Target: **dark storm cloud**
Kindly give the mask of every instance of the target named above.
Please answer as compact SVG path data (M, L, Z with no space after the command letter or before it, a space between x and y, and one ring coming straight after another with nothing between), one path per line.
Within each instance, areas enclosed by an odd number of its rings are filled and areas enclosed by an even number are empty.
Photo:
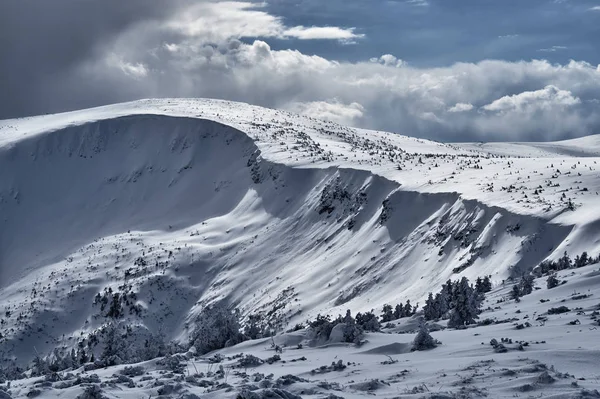
M600 14L592 9L593 0L532 0L524 3L513 0L458 0L454 3L441 0L352 0L273 0L268 3L198 0L185 2L68 0L42 1L32 11L30 2L9 2L0 3L1 73L9 78L0 81L0 118L74 109L147 97L213 97L290 110L361 127L381 129L444 141L491 140L551 140L600 133L600 74L598 46L591 34L599 30Z
M61 90L71 92L71 87L60 87L66 83L85 86L85 82L71 82L68 76L78 64L90 58L104 44L110 41L134 23L151 19L163 19L173 11L176 2L166 1L128 0L2 0L0 6L0 77L0 118L45 112L77 106L79 102L62 96Z

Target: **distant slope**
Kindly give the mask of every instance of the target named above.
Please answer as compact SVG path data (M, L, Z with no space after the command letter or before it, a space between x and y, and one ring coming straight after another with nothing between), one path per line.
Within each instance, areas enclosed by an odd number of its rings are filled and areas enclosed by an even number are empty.
M0 122L0 303L4 304L1 356L16 356L22 363L66 340L92 332L108 321L96 298L109 288L128 301L129 310L122 316L147 333L162 333L171 339L186 339L188 323L205 303L225 299L240 307L245 315L260 312L283 324L299 322L320 313L370 310L389 302L421 300L448 278L490 275L498 282L565 251L598 251L596 159L586 158L499 158L467 146L448 145L386 133L365 131L242 104L208 100L147 100L70 113ZM573 198L575 211L567 210L567 198Z
M531 158L536 157L600 157L600 135L594 135L575 139L553 142L541 142L537 143L533 142L511 143L465 143L459 145L463 148L471 149L497 155L525 157Z

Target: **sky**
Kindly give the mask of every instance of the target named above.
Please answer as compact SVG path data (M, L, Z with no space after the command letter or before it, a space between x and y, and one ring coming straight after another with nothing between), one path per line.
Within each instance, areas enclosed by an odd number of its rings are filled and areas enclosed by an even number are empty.
M376 129L442 141L551 141L600 133L600 0L271 0L267 1L155 0L2 0L0 4L0 119L52 113L150 97L205 97L226 99L292 111L357 127Z

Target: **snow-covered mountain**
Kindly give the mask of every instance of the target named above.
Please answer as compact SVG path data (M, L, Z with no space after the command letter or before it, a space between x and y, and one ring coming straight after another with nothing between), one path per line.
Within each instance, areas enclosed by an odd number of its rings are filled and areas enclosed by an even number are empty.
M449 279L490 275L495 285L529 271L547 259L558 259L566 251L571 255L600 252L600 136L553 143L444 144L395 134L356 129L280 111L223 101L196 99L166 99L141 101L55 115L0 121L0 350L3 361L26 365L38 354L50 353L56 346L75 347L79 338L93 333L106 322L103 298L119 292L124 320L143 336L160 333L169 340L187 341L190 323L206 305L223 300L238 307L243 317L258 313L284 329L319 315L380 309L384 303L421 302Z

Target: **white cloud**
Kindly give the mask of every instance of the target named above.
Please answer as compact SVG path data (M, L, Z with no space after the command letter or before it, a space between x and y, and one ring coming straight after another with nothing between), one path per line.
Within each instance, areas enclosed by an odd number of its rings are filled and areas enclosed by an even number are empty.
M501 35L497 37L500 39L515 39L519 37L521 35L517 34L509 34L505 35Z
M448 112L454 113L471 111L474 107L472 104L468 103L456 103L454 106L448 109Z
M355 39L364 37L364 35L354 33L355 28L344 29L337 27L314 27L295 26L284 31L283 36L297 38L303 40L328 39L333 39L345 41L351 41Z
M115 54L111 54L107 59L107 64L111 65L121 70L125 74L133 77L134 78L142 78L148 76L148 70L146 66L142 63L132 63L125 61L119 57Z
M407 3L411 4L415 6L426 7L424 6L429 6L429 4L428 0L407 0Z
M374 63L379 63L386 66L401 67L406 65L406 63L402 60L390 54L385 54L378 58L371 58L370 61Z
M344 104L336 99L326 101L298 102L289 104L285 108L288 110L299 114L343 124L353 124L359 119L363 117L364 111L364 107L360 104L355 102L348 104Z
M460 63L440 68L420 68L411 66L390 53L362 62L339 62L293 50L275 50L270 46L268 37L248 43L239 39L251 34L282 38L287 29L279 19L244 3L204 4L206 14L199 14L197 9L178 22L173 20L161 25L142 25L134 27L106 46L106 52L115 56L102 56L83 65L76 75L113 101L153 96L214 97L285 109L353 125L442 140L550 140L600 132L600 110L594 100L600 100L600 69L588 63L573 61L563 65L537 60L527 62L487 61L476 63ZM259 27L254 20L247 20L247 26L227 27L234 21L241 22L238 12L258 13ZM216 18L182 33L181 26L208 15ZM220 7L229 8L228 12L215 16ZM302 28L295 33L299 36L313 28Z
M537 51L542 52L555 52L565 50L568 48L565 46L552 46L552 47L540 49Z
M482 107L483 110L502 113L517 112L533 112L543 110L550 110L556 107L570 107L581 103L580 99L573 96L571 92L566 90L561 90L551 84L542 89L534 91L527 91L511 96L505 96L496 100L489 104Z
M292 27L286 26L281 18L271 15L262 9L265 4L260 4L237 1L223 1L221 2L202 2L181 11L165 24L165 29L177 32L186 36L210 42L216 42L232 38L246 38L250 37L271 38L294 38L302 40L321 40L325 39L351 42L365 36L354 32L355 28L343 28L332 26L321 27L317 26L306 27L301 25Z
M594 6L588 9L591 11L600 11L600 6Z

